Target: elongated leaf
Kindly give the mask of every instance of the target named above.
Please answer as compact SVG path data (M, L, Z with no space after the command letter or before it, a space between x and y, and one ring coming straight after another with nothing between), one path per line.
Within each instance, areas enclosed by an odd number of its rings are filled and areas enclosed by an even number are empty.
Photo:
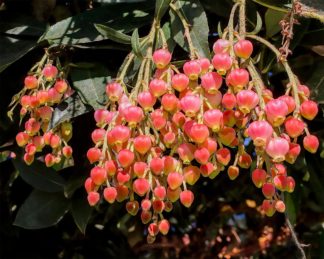
M160 20L164 15L169 8L169 3L170 5L171 0L156 0L155 12L155 16L157 20Z
M135 55L139 57L139 58L143 58L143 55L141 49L139 38L138 29L135 29L133 32L131 39L132 49Z
M259 33L262 28L262 19L259 13L260 12L256 12L257 16L257 20L256 25L253 31L249 32L249 34L254 34L254 35Z
M131 38L130 36L120 32L102 24L94 24L94 25L98 32L106 38L114 41L119 43L126 44L130 44L131 42Z
M0 55L0 72L1 72L25 55L36 47L36 41L32 40L24 39L18 39L5 36L7 37L0 37L0 44L1 48Z
M190 25L190 35L192 39L193 43L201 57L205 57L209 58L210 56L208 37L209 30L207 18L204 10L199 1L190 0L186 1L180 0L182 1L178 1L180 9L187 21ZM179 45L187 51L188 51L188 45L185 37L184 36L184 30L181 21L177 15L172 11L170 11L171 21L171 26L172 34L174 39L177 43Z
M266 34L269 38L281 31L281 28L279 24L280 20L282 20L285 15L285 13L278 11L270 9L268 9L265 14L265 20Z
M53 113L49 126L50 129L65 121L67 121L71 119L89 112L92 110L92 107L83 103L80 96L76 93L66 99L56 107Z
M253 0L253 2L254 2L265 7L270 8L268 9L279 11L284 13L288 12L288 8L286 4L287 2L280 0Z
M42 191L50 192L54 192L63 191L64 185L65 185L65 181L55 170L51 168L47 168L44 164L38 161L34 161L32 165L28 166L22 160L18 157L12 160L15 167L19 172L20 176L29 184L35 188Z
M80 195L80 196L73 199L71 204L71 208L70 210L73 217L75 223L79 229L85 235L86 227L91 216L92 210L92 208L87 201L87 198L85 194L84 195Z
M172 37L171 29L171 25L170 22L166 22L162 27L162 30L166 39L168 47L168 49L171 53L173 51L176 45L176 43Z
M52 226L56 224L62 219L64 215L68 210L69 204L69 200L66 199L62 193L58 192L54 193L50 193L37 190L34 190L24 203L20 208L18 212L15 220L13 224L20 227L27 229L39 229L48 227Z
M70 198L75 192L79 188L84 186L84 183L87 177L88 176L84 175L81 176L77 174L73 174L67 181L64 187L64 194L66 198Z
M15 36L15 38L24 39L28 38L36 40L44 33L46 26L44 22L37 21L34 17L22 14L21 12L13 12L11 9L6 11L1 11L0 22L0 31L8 36Z
M82 101L84 103L91 106L95 109L101 108L105 105L106 97L105 91L105 87L108 81L110 81L110 73L103 65L99 64L94 64L94 66L86 68L82 68L78 67L71 69L71 73L70 73L74 89L76 90Z
M103 24L113 29L123 33L127 33L132 31L136 28L138 28L151 22L152 18L152 11L154 7L152 4L146 1L140 4L136 3L122 3L108 4L98 8L78 14L78 15L65 19L55 24L49 28L45 34L41 37L40 41L45 40L53 44L62 44L69 45L91 43L107 39L107 38L99 33L93 25L96 24Z
M292 194L288 193L285 193L285 199L286 211L286 215L287 215L289 219L293 226L295 224L296 220L297 213L296 212L296 206L293 199Z

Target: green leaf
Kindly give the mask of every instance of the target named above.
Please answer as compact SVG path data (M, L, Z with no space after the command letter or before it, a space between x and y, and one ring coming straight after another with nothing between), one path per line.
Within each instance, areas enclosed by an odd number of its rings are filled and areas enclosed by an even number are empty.
M254 2L258 4L268 8L272 10L281 11L279 12L287 13L288 11L287 5L284 3L288 3L286 1L278 0L251 0Z
M0 44L1 48L0 55L0 73L12 64L21 58L36 47L36 41L32 40L24 39L19 39L7 36L3 37L0 37Z
M163 26L162 25L162 30L166 39L168 47L168 49L170 52L174 52L173 51L176 45L176 43L173 38L172 35L171 30L171 26L170 22L165 22Z
M56 224L63 218L64 214L68 211L69 205L69 200L67 200L61 192L51 193L40 191L35 189L31 194L26 200L20 208L18 212L15 220L13 224L20 227L27 229L39 229L48 227L52 226Z
M171 0L156 0L155 11L155 18L158 20L160 20L164 15L169 8L169 3L170 5Z
M223 33L221 25L221 22L218 22L217 27L217 32L219 37L222 38Z
M132 49L135 55L140 58L143 58L143 54L141 48L139 38L138 29L135 29L133 32L131 39Z
M98 32L106 38L114 41L118 43L126 44L130 44L131 42L131 38L130 36L120 32L102 24L94 24L94 25Z
M210 56L208 37L209 30L207 18L204 10L199 1L195 1L191 0L187 1L181 0L177 6L181 5L180 6L180 11L184 14L185 18L190 25L190 35L192 39L194 45L198 52L201 57L205 57L209 58ZM177 15L172 11L170 11L171 21L171 29L173 37L177 44L187 51L188 51L188 45L185 37L184 36L184 30L181 21Z
M59 124L63 122L84 114L89 112L93 110L91 106L84 104L80 96L76 93L66 99L55 108L49 125L49 129L53 128Z
M17 158L12 160L15 167L19 172L19 174L22 178L22 179L35 188L42 191L49 192L54 192L63 191L64 185L65 185L65 181L54 169L45 167L45 164L36 160L29 166L25 164L21 158L17 157Z
M64 194L66 198L70 198L75 192L78 189L83 186L85 181L87 177L88 176L83 175L81 176L77 174L73 174L67 181L65 186L64 187Z
M285 193L284 197L285 197L286 213L292 225L294 225L296 222L296 205L292 196L293 195L289 193Z
M77 15L63 20L50 27L45 34L41 37L40 41L45 40L53 44L61 44L70 45L90 43L107 39L105 36L101 35L93 25L96 24L102 24L111 28L119 32L126 33L130 32L151 22L152 18L151 12L154 7L151 3L145 2L141 4L135 3L122 3L108 4L101 7L86 11Z
M248 33L249 34L253 34L253 35L257 34L261 31L262 27L262 19L259 13L260 12L256 12L257 18L256 26L255 26L254 30Z
M72 199L72 201L70 211L73 217L75 223L79 229L83 234L85 234L86 228L87 225L91 216L92 210L92 208L87 201L87 198L85 194L84 194Z
M265 14L265 19L266 35L269 39L270 38L282 30L279 24L280 20L282 20L285 15L285 13L281 12L276 10L268 9Z
M1 11L0 22L0 32L9 36L15 36L15 38L23 39L23 38L27 39L27 37L32 38L36 40L44 33L46 27L46 23L37 21L33 16L29 16L24 14L20 12L13 12L11 9L6 11Z
M93 66L88 68L78 67L73 67L70 72L73 88L76 90L82 101L84 103L91 106L95 109L103 108L105 104L106 100L105 87L108 81L111 81L111 77L109 76L110 72L103 65L99 64L93 64Z

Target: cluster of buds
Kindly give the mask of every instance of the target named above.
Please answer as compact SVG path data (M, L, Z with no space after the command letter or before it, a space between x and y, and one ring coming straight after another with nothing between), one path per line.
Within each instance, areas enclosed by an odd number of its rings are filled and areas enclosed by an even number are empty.
M72 124L69 122L65 122L52 129L48 129L55 106L61 102L66 97L70 95L71 91L67 81L62 78L63 72L60 73L56 66L48 62L44 67L40 67L34 74L26 76L24 80L24 87L20 93L19 101L21 106L20 113L21 120L25 119L24 131L20 132L16 135L16 143L26 151L23 157L26 164L31 165L35 158L36 153L45 153L44 160L47 167L50 167L61 162L62 157L69 159L72 155L72 148L66 143L72 138ZM51 149L46 149L47 145Z

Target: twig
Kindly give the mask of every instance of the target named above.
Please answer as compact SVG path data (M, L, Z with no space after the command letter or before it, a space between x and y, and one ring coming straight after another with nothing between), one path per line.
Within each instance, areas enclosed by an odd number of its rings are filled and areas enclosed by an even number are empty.
M306 259L306 255L304 250L302 246L303 246L299 241L292 225L288 217L287 213L285 213L286 222L288 227L290 230L292 237L293 240L301 255L301 257L302 259Z
M289 49L291 41L293 38L293 28L294 24L297 24L298 22L295 18L295 16L301 13L301 5L299 1L300 0L293 0L292 3L292 7L290 11L285 15L284 19L280 21L281 29L282 27L281 33L283 37L282 38L282 46L279 50L281 54L281 59L285 59L289 56L288 55L292 53L290 49Z
M239 16L239 34L242 39L246 38L245 37L246 31L246 25L245 27L246 19L246 0L242 0L240 1Z

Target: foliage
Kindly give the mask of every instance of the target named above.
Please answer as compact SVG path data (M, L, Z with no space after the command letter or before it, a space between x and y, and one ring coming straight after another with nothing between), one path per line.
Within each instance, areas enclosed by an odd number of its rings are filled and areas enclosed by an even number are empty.
M256 204L260 204L263 195L249 187L249 170L239 177L236 187L224 175L212 182L201 179L196 189L201 195L190 210L178 207L169 219L175 226L167 238L160 238L156 244L151 246L145 244L143 227L125 213L124 206L119 204L101 207L93 211L86 202L83 183L88 174L89 168L85 155L91 141L90 134L94 126L91 110L103 107L105 100L105 86L116 74L127 52L133 49L136 54L135 62L127 76L131 82L142 56L142 35L146 35L153 19L153 10L163 18L162 27L169 45L180 51L176 61L181 64L187 57L188 46L183 36L182 25L172 11L167 14L167 1L160 0L154 1L93 1L92 10L80 0L68 6L59 3L54 6L35 5L32 13L29 1L4 1L6 8L0 10L0 42L2 49L0 56L0 83L3 92L0 96L0 160L1 226L2 258L22 257L45 258L81 256L85 258L123 257L171 257L178 256L189 258L204 255L212 258L219 254L223 247L239 246L240 250L231 250L232 255L258 255L267 250L267 257L293 255L295 251L289 240L283 217L279 215L270 221L257 212ZM76 92L56 108L51 123L51 128L66 120L72 120L74 127L72 143L76 157L73 167L48 169L39 161L28 167L22 162L20 154L16 152L17 158L13 159L10 151L17 151L14 140L20 115L15 113L14 122L9 121L6 115L11 97L22 88L23 79L29 68L41 57L44 47L54 52L63 44L67 50L64 57L71 65L69 81ZM324 145L315 155L303 154L297 163L289 168L289 173L296 176L296 192L286 198L288 211L291 221L296 223L296 228L302 242L312 244L306 251L315 258L320 258L324 253L322 221L324 210L322 195L324 184L323 167ZM313 98L324 108L324 83L323 58L324 34L323 25L315 19L299 18L300 24L295 26L295 35L292 41L293 54L290 58L290 64L300 80L313 90ZM200 55L210 57L209 48L218 36L218 23L222 29L227 21L232 4L231 0L214 1L210 0L181 1L182 11L191 26L190 33ZM281 45L281 29L278 23L290 7L285 1L269 0L248 1L248 25L251 32L259 25L262 35L277 46ZM261 47L257 65L265 81L274 86L273 91L282 92L285 78L281 67L277 65L276 59L270 51ZM324 144L323 111L312 121L309 129L321 138L320 143ZM46 19L35 16L36 10L44 14L47 9ZM324 10L323 5L314 7ZM262 20L258 19L257 10ZM272 249L265 249L270 244Z

